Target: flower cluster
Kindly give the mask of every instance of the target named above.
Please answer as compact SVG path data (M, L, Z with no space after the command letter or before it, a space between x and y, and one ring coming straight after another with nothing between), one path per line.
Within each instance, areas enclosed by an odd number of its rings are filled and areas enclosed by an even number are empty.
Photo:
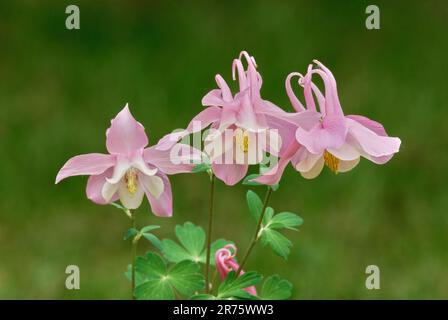
M89 154L74 157L67 162L57 175L56 183L69 176L80 175L90 175L87 187L87 197L96 203L103 204L112 202L118 199L129 209L137 209L145 194L150 202L154 213L160 216L170 216L172 212L171 188L166 175L190 171L203 157L198 149L177 143L184 137L210 127L204 139L205 145L203 150L211 164L213 174L228 185L233 185L245 178L249 166L261 163L267 154L276 158L275 164L254 180L260 183L270 185L278 183L286 166L290 163L305 178L317 178L325 164L334 173L349 171L358 164L361 156L377 164L385 164L399 149L401 141L395 137L389 137L381 124L360 115L344 115L338 96L336 81L330 70L317 60L310 64L305 75L294 71L286 77L286 92L296 113L287 112L261 97L262 78L253 57L243 50L232 66L233 79L238 78L239 91L233 95L224 78L218 74L215 78L218 88L212 90L203 97L202 103L206 108L193 118L186 130L169 134L162 138L156 146L147 148L148 140L143 126L133 118L127 105L115 118L106 133L106 144L109 154ZM299 77L298 84L303 88L305 105L296 97L291 86L291 78ZM323 92L313 82L313 75L320 77L325 85ZM173 147L187 149L172 154ZM243 65L245 58L247 65L246 70Z
M234 185L246 176L249 165L258 164L268 155L276 159L256 182L271 185L278 183L288 162L305 178L310 179L317 177L325 165L335 173L349 171L357 165L361 156L377 164L385 164L399 149L401 141L395 137L389 137L381 124L360 115L344 115L338 96L336 81L330 70L317 60L310 64L305 75L294 71L286 77L286 92L295 110L294 113L287 112L273 103L261 97L262 78L253 57L244 51L232 64L233 80L238 74L239 91L233 96L224 78L219 74L215 77L218 88L212 90L203 97L202 104L207 107L192 119L186 130L169 134L162 139L158 149L165 150L184 137L210 126L212 130L203 138L206 144L204 150L210 160L213 173L228 185ZM298 76L298 83L304 90L305 106L295 95L291 85L291 78ZM323 93L313 81L313 75L320 77L324 84ZM243 67L244 58L247 63L247 69Z
M94 153L76 156L68 160L56 176L56 183L70 176L89 175L86 192L88 198L98 204L114 204L122 208L132 218L134 226L126 233L125 239L133 237L133 258L130 275L134 298L171 299L177 294L200 299L221 298L288 298L291 290L290 284L276 275L266 278L260 294L254 286L262 279L256 272L243 272L243 267L254 246L260 241L269 246L280 256L286 259L293 244L278 230L295 230L303 222L300 217L290 212L274 213L274 209L268 206L269 199L279 182L288 163L306 179L316 178L325 166L335 173L348 171L354 168L363 157L377 164L385 164L399 150L401 142L398 137L389 137L381 124L361 115L345 115L340 103L335 78L330 70L317 60L309 65L305 74L293 72L286 77L285 88L294 112L288 112L261 96L262 80L254 58L244 51L232 62L232 79L238 82L238 92L233 93L221 74L215 77L217 88L210 91L202 99L203 110L193 118L185 129L167 134L154 146L148 148L148 138L142 125L134 119L127 105L115 116L106 132L107 154ZM181 245L169 239L159 240L152 232L159 226L149 225L137 231L134 218L130 211L138 208L146 195L155 216L172 217L173 211L171 187L168 174L208 171L211 179L211 200L207 235L202 229L189 222L182 226L176 226L176 235ZM246 194L250 212L258 224L248 250L239 264L236 258L236 247L232 242L222 239L211 242L215 176L229 186L234 185L244 179L250 185L268 185L268 190L264 202L252 190ZM135 257L136 245L141 237L148 239L164 256L150 252L144 257ZM210 292L213 281L209 279L209 268L214 265L222 281L214 296ZM298 78L298 87L302 89L305 103L301 102L294 93L291 81ZM259 174L246 176L251 165L259 167ZM200 263L205 263L205 277L198 273ZM319 88L312 78L320 78L323 88ZM193 144L184 143L193 136ZM205 294L197 294L204 286ZM119 199L122 207L115 203ZM202 134L201 139L194 138Z

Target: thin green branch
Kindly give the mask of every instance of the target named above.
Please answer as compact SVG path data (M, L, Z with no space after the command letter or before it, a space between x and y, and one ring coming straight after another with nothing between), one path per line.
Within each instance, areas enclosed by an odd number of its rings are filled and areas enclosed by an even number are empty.
M269 200L273 190L270 186L269 186L267 191L265 197L263 205L257 225L253 238L246 252L236 273L238 277L239 276L250 254L257 242L259 238L259 233L262 223L266 209L268 205Z
M211 171L210 176L210 199L209 216L208 220L207 241L206 255L205 278L205 286L206 284L205 292L209 294L209 273L210 265L211 245L212 233L213 219L214 197L215 181L215 177L213 173Z

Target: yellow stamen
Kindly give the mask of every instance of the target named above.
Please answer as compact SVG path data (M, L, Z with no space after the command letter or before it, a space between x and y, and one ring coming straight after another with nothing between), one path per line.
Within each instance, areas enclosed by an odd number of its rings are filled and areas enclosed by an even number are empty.
M236 143L243 152L246 153L248 152L250 139L249 140L249 135L246 130L237 129L237 131L235 135L235 139Z
M124 177L124 181L126 184L127 189L131 195L134 195L136 193L137 189L137 183L138 177L137 172L134 168L130 168L126 173Z
M324 154L324 160L325 164L329 169L335 173L338 173L338 171L340 160L333 155L327 151L325 151Z

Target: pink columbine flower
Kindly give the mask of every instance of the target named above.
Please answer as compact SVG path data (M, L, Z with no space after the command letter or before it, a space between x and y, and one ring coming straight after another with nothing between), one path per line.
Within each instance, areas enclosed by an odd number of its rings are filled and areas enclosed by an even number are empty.
M234 271L236 272L239 268L239 266L235 259L236 254L237 250L233 244L229 244L224 247L216 251L215 258L215 264L220 276L222 282L226 277L229 272ZM251 286L243 289L252 295L256 296L257 292L255 286ZM240 275L244 274L244 271L240 271Z
M319 116L317 120L310 118L296 129L295 140L289 145L277 167L255 181L267 184L274 184L278 182L286 165L291 162L295 169L301 173L304 178L312 179L319 175L324 165L328 167L335 173L349 171L358 164L361 156L377 164L383 164L390 160L394 154L399 151L401 140L396 137L389 137L381 124L360 115L344 115L339 101L335 79L331 71L318 61L314 60L318 67L309 66L307 74L303 76L298 73L291 73L286 80L286 89L292 105L299 114L303 112L313 112ZM306 108L301 103L292 91L290 81L293 76L300 76L299 84L303 86ZM322 78L325 88L324 95L311 80L313 74L317 74ZM318 110L313 96L317 99Z
M123 206L129 209L135 209L139 207L145 194L149 201L154 215L167 217L172 215L172 198L171 187L167 175L191 171L194 166L183 158L200 159L200 155L197 150L185 145L176 145L181 152L175 162L172 150L161 151L154 147L146 148L148 141L143 125L136 121L126 105L111 122L111 126L106 132L106 146L109 154L94 153L76 156L68 160L56 176L56 183L70 176L89 175L86 192L88 198L98 204L107 204L120 199Z
M205 151L210 159L214 174L228 185L233 185L237 183L246 175L249 165L261 163L265 152L275 156L281 154L285 149L282 145L288 145L291 139L291 124L283 120L282 116L286 114L283 110L268 101L261 98L260 92L262 84L261 75L256 71L257 66L253 57L243 50L238 58L233 61L232 71L234 81L238 75L239 92L233 95L225 80L218 74L215 78L218 88L212 90L203 97L202 103L206 108L192 119L186 130L165 136L159 147L162 150L169 147L184 137L192 133L198 132L209 126L214 130L205 137ZM243 58L247 63L247 70L243 66Z

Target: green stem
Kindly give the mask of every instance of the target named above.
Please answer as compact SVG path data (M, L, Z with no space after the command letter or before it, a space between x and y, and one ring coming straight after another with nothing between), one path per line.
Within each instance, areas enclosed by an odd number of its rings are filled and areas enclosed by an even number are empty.
M205 292L209 294L209 272L210 266L211 244L212 232L213 218L214 196L215 175L212 172L210 175L210 197L209 218L208 222L207 241L206 255L205 278L205 286L206 284Z
M132 256L131 275L132 281L131 279L132 285L131 287L132 291L132 299L135 299L134 293L135 289L135 263L136 259L137 247L138 240L136 240L135 237L132 241L131 256ZM134 230L136 225L135 218L135 214L131 214L130 216L132 221L132 228L134 228Z
M238 277L239 276L251 252L257 242L259 238L259 233L262 223L264 216L270 197L272 193L272 188L269 186L267 191L265 197L263 205L254 235L252 240L246 252L236 273Z

